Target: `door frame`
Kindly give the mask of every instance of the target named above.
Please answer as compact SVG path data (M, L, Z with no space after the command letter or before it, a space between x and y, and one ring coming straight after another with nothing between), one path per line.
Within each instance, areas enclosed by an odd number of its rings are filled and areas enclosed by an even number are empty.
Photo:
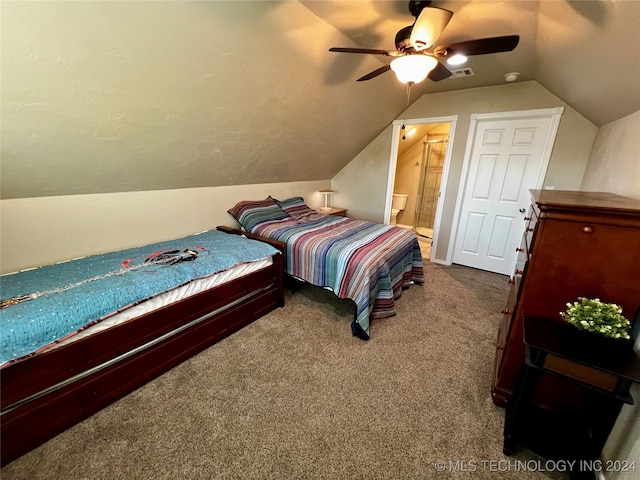
M551 121L541 156L541 160L535 182L531 189L541 189L543 186L561 117L565 107L552 108L477 114L470 115L470 122L461 174L459 183L446 260L446 265L451 265L459 228L459 224L464 196L467 186L470 164L474 149L474 142L479 122L484 121L528 119L548 117Z
M455 136L458 115L448 116L394 120L392 123L392 139L390 151L390 157L385 205L384 216L384 223L388 225L391 213L391 206L393 198L393 190L397 164L400 133L402 125L411 124L431 124L446 123L450 124L447 148L446 150L435 217L434 222L433 235L431 248L431 252L436 252L443 206L447 184L451 162L451 158ZM429 260L435 263L446 263L433 259Z

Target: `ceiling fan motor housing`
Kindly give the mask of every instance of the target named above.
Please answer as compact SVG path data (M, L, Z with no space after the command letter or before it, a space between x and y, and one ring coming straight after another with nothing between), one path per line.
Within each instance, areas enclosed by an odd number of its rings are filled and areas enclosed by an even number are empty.
M410 25L403 28L397 32L395 38L395 42L396 50L404 53L409 52L414 50L410 43L410 38L413 27L413 25Z
M409 3L409 10L412 15L417 18L425 7L427 7L431 5L431 0L418 1L416 0L410 0Z

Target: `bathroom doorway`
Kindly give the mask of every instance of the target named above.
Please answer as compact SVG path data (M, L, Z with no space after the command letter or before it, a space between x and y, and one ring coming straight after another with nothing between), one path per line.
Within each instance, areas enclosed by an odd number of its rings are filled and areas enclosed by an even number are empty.
M431 260L431 250L435 247L439 218L439 200L441 196L443 179L446 171L445 167L448 157L449 137L452 124L448 122L436 123L416 123L406 124L404 129L399 129L398 147L393 186L393 196L390 223L415 231L420 242L423 258ZM398 209L396 200L406 194L407 200L402 209Z

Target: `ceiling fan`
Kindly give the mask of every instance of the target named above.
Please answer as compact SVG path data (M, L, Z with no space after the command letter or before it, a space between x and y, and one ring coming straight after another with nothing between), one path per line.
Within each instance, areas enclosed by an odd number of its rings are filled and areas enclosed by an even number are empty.
M333 47L328 50L334 52L369 54L396 57L391 62L361 77L357 81L369 80L392 69L400 81L409 85L423 81L427 77L434 82L449 78L453 73L438 60L446 60L451 65L459 65L465 62L467 56L488 54L511 51L518 45L519 35L511 35L478 39L442 45L434 45L454 14L450 10L430 6L432 1L420 1L410 0L409 11L415 18L414 23L398 31L395 37L396 50L382 50L374 49Z

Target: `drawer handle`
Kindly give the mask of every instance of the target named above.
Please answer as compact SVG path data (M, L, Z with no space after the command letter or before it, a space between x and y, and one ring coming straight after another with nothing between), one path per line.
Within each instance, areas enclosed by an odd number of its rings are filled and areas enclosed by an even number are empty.
M506 314L512 314L513 312L513 310L509 308L503 308L503 311L502 309L501 313Z
M524 230L527 232L533 232L534 230L534 228L530 228L528 227Z
M502 350L500 351L504 350L504 346L503 346L499 344L497 345L496 346L497 350Z
M515 272L516 275L521 275L523 274L523 270L516 269Z
M531 220L531 217L526 217L526 215L523 219L524 221L528 221Z
M520 252L524 251L524 249L519 247L517 247L516 250L516 252Z
M508 280L508 284L514 284L516 283L515 280L516 279L510 278Z
M590 234L593 233L593 227L589 226L590 225L586 225L582 228L582 232L586 234Z

